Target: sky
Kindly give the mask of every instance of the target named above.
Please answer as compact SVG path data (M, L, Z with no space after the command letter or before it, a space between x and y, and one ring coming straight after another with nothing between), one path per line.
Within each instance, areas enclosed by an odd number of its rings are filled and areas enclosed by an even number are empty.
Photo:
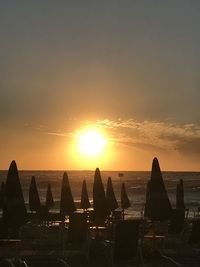
M142 1L117 0L98 1L92 0L60 1L10 1L2 0L0 4L0 120L0 169L7 169L11 160L15 158L19 169L93 169L97 166L105 170L150 170L153 157L157 156L163 170L200 171L200 75L200 30L200 2L196 0ZM78 154L75 146L77 133L87 128L94 128L103 133L107 141L107 148L101 156L94 159L83 158Z

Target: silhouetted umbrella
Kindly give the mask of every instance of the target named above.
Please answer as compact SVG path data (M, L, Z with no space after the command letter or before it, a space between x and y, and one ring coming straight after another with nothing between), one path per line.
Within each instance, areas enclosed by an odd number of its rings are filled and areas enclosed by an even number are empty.
M5 183L3 182L1 183L0 196L0 208L2 209L4 204L5 194Z
M76 209L72 195L72 194L68 178L68 176L66 172L64 172L63 177L61 191L60 211L61 216L70 215L73 211L77 210Z
M24 199L20 182L16 163L15 161L12 161L9 168L6 181L5 190L5 200L3 210L3 221L6 226L15 234L19 227L23 225L27 220L27 213L25 205Z
M33 175L32 177L29 189L29 207L31 211L36 211L36 212L40 210L41 206L40 200L37 187L36 183L35 178Z
M107 184L106 192L106 196L108 207L108 208L111 212L118 208L119 207L114 193L111 177L108 177Z
M124 218L124 210L130 207L130 203L126 190L125 185L126 184L122 183L121 188L121 207L123 211L122 216L123 214L123 220Z
M1 190L4 191L5 191L5 184L4 180L1 184Z
M95 219L97 223L101 223L105 221L105 219L109 212L108 209L105 193L104 188L102 181L100 171L98 167L95 171L93 189L93 203Z
M91 207L90 201L89 200L87 188L86 182L84 179L82 185L81 199L80 208L83 209L87 209Z
M131 206L130 203L126 190L125 185L126 184L122 183L121 188L121 207L123 210L129 208Z
M52 185L48 184L46 195L46 206L48 209L54 206L54 201L51 189L51 186Z
M146 199L144 213L144 217L151 217L150 214L151 213L150 206L150 181L147 182L146 193Z
M181 178L178 184L177 183L176 192L176 209L184 212L185 214L185 209L184 196L184 192L183 181Z
M172 234L177 234L182 232L184 224L185 213L184 194L183 181L181 178L178 184L177 183L176 192L176 209L172 209L172 212L169 224L168 232Z
M146 199L146 206L145 215L153 220L157 220L162 221L168 219L171 215L172 209L163 180L159 164L159 163L156 157L155 159L154 157L152 165L151 178L147 187L149 191L147 195L148 199Z

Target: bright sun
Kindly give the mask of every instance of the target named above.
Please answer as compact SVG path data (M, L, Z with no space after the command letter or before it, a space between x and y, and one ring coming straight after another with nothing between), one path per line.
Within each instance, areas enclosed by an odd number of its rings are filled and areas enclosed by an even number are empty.
M103 151L106 144L106 140L101 133L98 132L94 130L87 130L79 135L79 150L82 155L90 157L99 156Z

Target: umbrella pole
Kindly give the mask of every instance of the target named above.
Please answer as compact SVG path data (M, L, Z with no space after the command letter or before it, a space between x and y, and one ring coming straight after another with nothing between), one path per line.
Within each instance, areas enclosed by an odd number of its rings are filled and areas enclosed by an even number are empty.
M63 258L65 255L65 240L64 236L65 232L65 219L66 218L62 219L61 224L61 239L62 253Z
M124 221L125 217L124 208L122 211L122 217Z

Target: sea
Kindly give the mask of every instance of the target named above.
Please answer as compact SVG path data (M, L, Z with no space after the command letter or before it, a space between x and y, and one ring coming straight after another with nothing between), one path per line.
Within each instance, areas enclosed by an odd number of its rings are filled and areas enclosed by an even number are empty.
M126 210L127 216L131 217L140 216L144 209L146 189L147 182L150 178L150 172L144 171L101 171L102 180L105 188L106 188L107 179L110 175L112 179L114 190L116 197L120 205L120 195L121 183L124 181L131 204L130 208ZM186 208L189 208L189 216L192 217L197 213L198 207L200 207L200 172L162 172L163 178L172 206L175 206L176 196L176 186L180 179L183 179L184 185L184 192ZM45 203L46 193L48 183L50 182L55 203L56 203L52 211L58 211L61 191L61 186L63 171L37 171L19 171L20 182L21 182L24 198L28 209L28 196L31 177L35 176L39 194L40 196L41 202ZM92 204L92 190L94 178L94 171L68 171L69 182L70 182L72 193L77 206L78 208L80 202L82 182L84 178L87 183L89 197ZM0 171L0 182L6 181L7 171Z

